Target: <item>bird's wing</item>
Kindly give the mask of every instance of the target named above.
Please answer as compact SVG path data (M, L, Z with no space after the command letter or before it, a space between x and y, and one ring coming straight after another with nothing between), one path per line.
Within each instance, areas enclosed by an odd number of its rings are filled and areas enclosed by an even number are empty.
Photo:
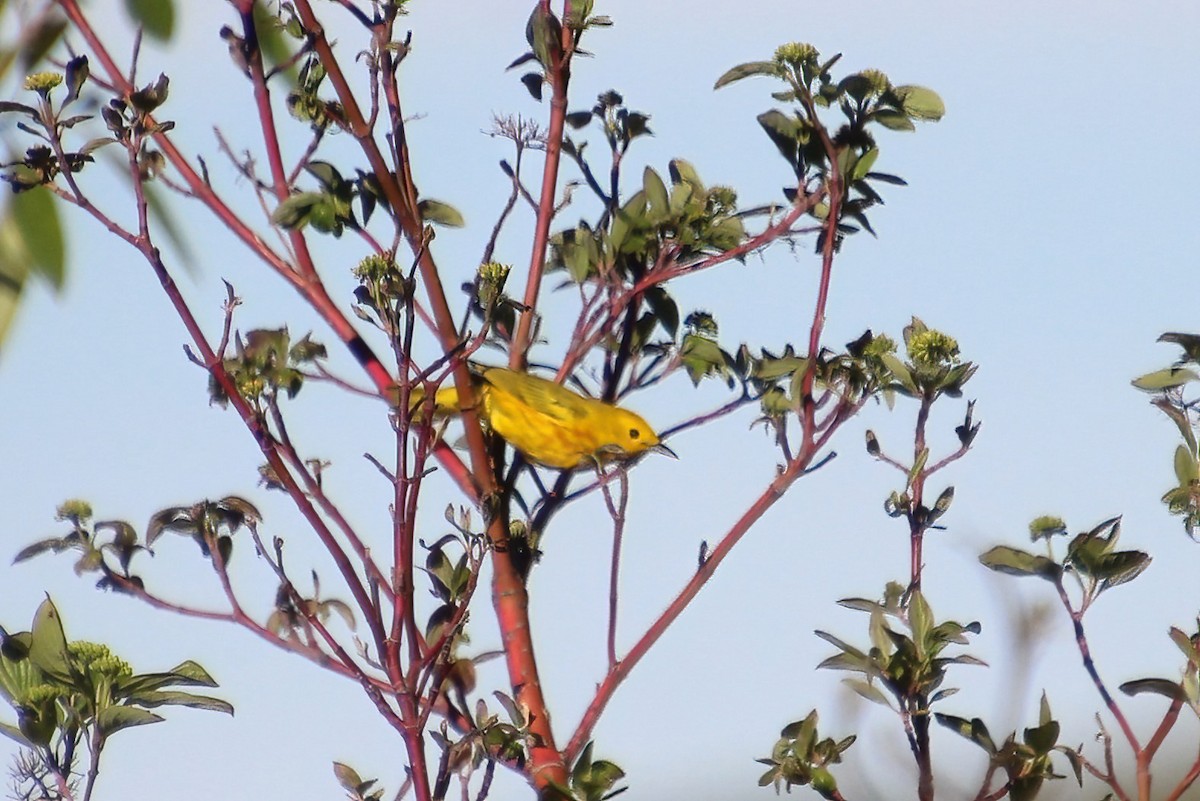
M573 422L585 417L588 400L551 381L524 373L520 373L504 368L493 368L484 371L484 379L498 390L511 396L521 403L539 413L561 422Z

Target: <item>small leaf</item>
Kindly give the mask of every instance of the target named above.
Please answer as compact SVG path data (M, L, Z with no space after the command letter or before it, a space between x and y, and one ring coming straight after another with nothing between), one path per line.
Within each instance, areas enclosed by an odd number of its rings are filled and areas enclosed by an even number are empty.
M760 75L774 77L780 77L780 67L775 61L759 61L740 64L728 70L718 78L714 85L714 90L746 78Z
M418 210L423 220L427 222L455 228L464 227L465 220L459 211L450 205L438 200L427 199L418 202Z
M102 736L107 737L118 731L135 726L146 725L159 722L164 719L160 716L141 708L132 706L117 705L108 707L100 711L96 717L96 724Z
M349 791L355 791L358 786L362 784L362 780L358 773L352 768L346 764L334 761L333 768L337 781L342 788Z
M847 678L842 681L857 694L867 700L881 705L886 707L891 708L891 704L888 698L875 684L859 679Z
M16 742L23 748L33 748L35 744L22 733L20 729L4 722L0 722L0 733Z
M644 169L643 178L643 189L646 194L651 219L656 222L665 219L670 213L670 207L669 196L664 182L655 170L648 166Z
M65 68L65 80L67 87L67 94L63 102L64 107L79 97L80 92L89 75L90 71L87 57L82 55L69 60Z
M292 229L301 227L307 223L315 207L323 201L324 196L318 192L303 192L291 196L278 205L272 214L272 222L286 229Z
M1188 661L1196 665L1200 665L1200 650L1189 636L1179 628L1175 627L1171 627L1169 634L1170 638L1177 646Z
M36 611L32 626L32 639L30 644L29 657L33 664L53 678L69 683L74 680L67 643L60 616L53 602L48 597Z
M128 698L131 703L141 707L178 706L222 712L233 715L235 710L231 704L221 699L179 691L151 691L134 694Z
M144 28L153 38L164 41L170 38L173 32L174 24L174 11L173 0L125 0L126 9L135 22Z
M904 131L911 131L915 130L915 126L907 115L902 112L885 109L881 109L870 114L870 119L891 130Z
M584 111L568 113L565 118L566 123L575 129L581 129L590 123L593 117L592 111L588 110Z
M45 188L36 188L30 191L20 193L13 198L11 207L13 216L32 258L35 271L45 277L55 289L62 289L65 272L65 242L53 194Z
M1028 728L1024 730L1024 740L1037 754L1042 755L1049 753L1055 747L1060 731L1060 723L1052 720L1035 728Z
M928 88L914 85L892 87L891 93L900 101L903 110L910 118L933 121L941 120L945 113L945 106L943 101L937 93Z
M533 98L540 102L542 99L542 88L544 80L543 75L539 73L526 73L520 79L522 83Z
M948 728L976 744L991 755L995 755L997 750L984 722L977 717L970 720L963 718L939 713L935 713L935 718L939 724Z
M1173 367L1151 372L1132 381L1133 386L1139 390L1154 392L1175 388L1196 380L1200 377L1194 370L1182 368Z
M1129 681L1119 685L1119 689L1124 693L1131 696L1142 694L1155 694L1163 696L1171 700L1187 700L1180 683L1160 678L1147 678Z
M1122 551L1105 555L1094 572L1095 577L1102 579L1101 591L1123 584L1136 578L1150 565L1151 558L1148 554L1138 551Z
M980 561L986 566L996 571L1020 576L1027 575L1038 576L1053 582L1058 581L1062 574L1062 567L1049 558L1006 546L996 546L980 556Z

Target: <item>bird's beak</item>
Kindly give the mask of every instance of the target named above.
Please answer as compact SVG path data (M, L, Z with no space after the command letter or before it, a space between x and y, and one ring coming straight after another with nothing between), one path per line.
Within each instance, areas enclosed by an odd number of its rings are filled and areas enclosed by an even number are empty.
M674 451L661 442L649 449L654 452L660 453L675 459L679 458L677 454Z

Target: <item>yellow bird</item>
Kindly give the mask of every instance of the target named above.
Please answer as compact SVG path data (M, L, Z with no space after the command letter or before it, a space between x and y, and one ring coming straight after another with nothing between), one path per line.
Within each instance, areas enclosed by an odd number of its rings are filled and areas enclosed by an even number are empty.
M550 380L500 367L481 367L476 372L481 417L491 429L532 462L559 469L572 469L584 464L628 459L647 451L656 451L675 456L644 418L631 411L603 401L585 397ZM449 385L435 394L435 413L442 414L460 411L457 390ZM414 390L412 406L415 412L422 399L422 393Z

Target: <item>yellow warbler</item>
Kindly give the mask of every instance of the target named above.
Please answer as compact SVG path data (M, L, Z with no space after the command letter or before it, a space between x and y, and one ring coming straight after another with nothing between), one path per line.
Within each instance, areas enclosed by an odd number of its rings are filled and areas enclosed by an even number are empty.
M647 422L635 413L603 401L585 397L550 380L500 367L481 367L476 373L480 415L492 430L533 462L560 469L574 469L582 464L624 459L652 450L674 456ZM454 386L446 386L435 394L435 413L459 412L458 394ZM420 391L414 391L412 407L416 409L422 398Z

